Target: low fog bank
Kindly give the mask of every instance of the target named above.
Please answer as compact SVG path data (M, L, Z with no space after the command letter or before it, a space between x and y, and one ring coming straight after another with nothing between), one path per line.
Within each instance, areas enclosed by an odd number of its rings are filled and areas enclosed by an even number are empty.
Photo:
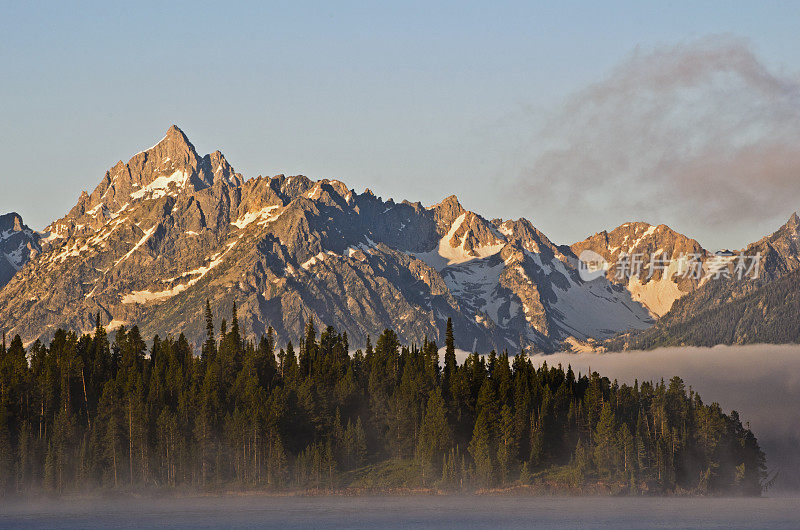
M369 528L522 528L604 528L697 527L796 528L799 516L797 499L649 497L532 497L483 495L403 496L323 496L273 497L257 495L247 496L211 496L182 498L104 499L78 502L59 499L47 502L25 503L11 506L0 504L0 527L77 528L151 527L156 528L278 528L284 530L299 528L339 529L344 527Z
M549 365L571 365L576 374L596 371L601 375L630 384L635 381L668 379L677 374L700 395L705 403L718 402L726 412L737 410L744 424L749 423L766 455L770 473L780 471L774 490L800 490L800 345L747 345L743 346L718 346L711 348L686 347L612 353L563 353L533 356L532 361L537 366L546 360Z

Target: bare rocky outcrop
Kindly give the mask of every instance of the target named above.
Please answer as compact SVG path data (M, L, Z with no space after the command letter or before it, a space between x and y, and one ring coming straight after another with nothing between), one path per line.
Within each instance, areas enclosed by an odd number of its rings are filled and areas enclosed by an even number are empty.
M35 258L41 249L39 243L40 235L25 225L20 215L14 212L0 216L0 289L31 259Z
M664 225L656 226L641 222L632 222L621 225L610 232L603 231L571 246L573 253L579 257L584 250L590 250L602 256L608 263L607 277L610 281L627 289L635 299L647 307L654 317L660 317L668 312L675 301L698 287L703 277L697 278L689 272L689 261L694 260L704 265L710 255L698 242L679 233ZM640 260L640 266L633 266L634 260ZM626 266L624 259L630 260Z

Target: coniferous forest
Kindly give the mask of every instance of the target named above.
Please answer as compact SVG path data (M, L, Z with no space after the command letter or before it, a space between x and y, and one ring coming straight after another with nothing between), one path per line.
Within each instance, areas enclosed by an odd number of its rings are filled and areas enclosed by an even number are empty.
M726 415L717 403L707 405L678 379L621 386L596 373L577 375L568 367L534 366L528 357L491 353L487 356L472 355L457 366L452 328L448 321L444 361L441 365L435 342L403 346L391 329L350 355L347 336L330 327L319 332L309 321L303 341L277 346L272 329L256 343L242 338L234 305L230 322L216 326L206 305L207 339L196 356L184 336L144 339L136 326L118 329L110 342L98 316L95 334L79 336L59 329L48 346L37 341L26 351L18 335L0 350L0 488L5 495L137 490L142 488L361 491L421 490L460 491L515 487L534 491L611 492L634 494L760 494L766 461L752 432L743 426L736 412Z

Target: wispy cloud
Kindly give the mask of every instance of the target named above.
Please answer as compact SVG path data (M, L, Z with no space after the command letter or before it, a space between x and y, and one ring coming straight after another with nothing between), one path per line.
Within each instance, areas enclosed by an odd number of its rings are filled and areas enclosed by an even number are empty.
M533 161L518 183L530 209L546 212L554 208L581 213L585 234L599 229L594 223L638 219L666 223L726 242L745 232L755 223L775 227L800 205L800 77L770 70L754 53L747 41L729 36L714 36L648 51L637 49L602 80L568 97L564 104L546 117L535 142Z

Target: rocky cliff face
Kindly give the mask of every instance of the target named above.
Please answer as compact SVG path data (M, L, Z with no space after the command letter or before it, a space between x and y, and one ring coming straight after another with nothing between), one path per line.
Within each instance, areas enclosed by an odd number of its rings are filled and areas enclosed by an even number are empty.
M577 259L570 248L556 246L526 220L488 220L463 208L454 195L427 209L419 203L385 201L368 190L358 193L336 180L313 181L303 176L242 179L219 152L201 157L183 133L174 125L157 145L110 169L92 193L83 193L73 209L48 227L40 248L0 293L0 320L27 342L51 335L59 325L78 331L90 330L97 312L110 330L127 323L137 323L145 334L185 334L196 344L204 338L202 311L207 298L218 316L227 315L234 300L238 304L240 321L245 333L256 337L273 325L281 341L298 339L308 318L346 330L354 347L390 326L406 341L420 341L425 337L442 340L447 318L452 318L461 349L554 350L568 337L603 339L619 331L647 328L652 322L646 308L632 298L629 290L604 278L584 283L576 272Z
M744 252L749 255L762 254L762 271L765 279L774 279L794 271L800 268L800 218L795 212L785 224L772 234L748 246Z
M27 262L36 257L41 249L39 243L39 234L27 227L19 214L13 212L0 216L0 289L7 284L10 280Z
M785 224L772 234L757 241L736 252L724 251L712 253L702 248L696 241L674 231L665 225L653 226L646 223L626 223L610 232L604 231L570 247L578 257L585 250L596 252L608 262L607 278L612 282L623 287L631 293L632 298L646 306L654 317L670 316L661 325L688 319L716 304L740 297L765 284L800 269L800 218L795 212ZM640 272L634 276L620 278L617 274L622 267L621 260L633 254L644 256ZM691 274L691 265L680 261L680 256L695 256L700 275ZM652 255L672 257L672 264L664 269L661 260L649 261ZM679 304L675 303L689 294L693 295ZM760 255L757 267L751 258ZM737 269L740 265L744 267L740 279ZM739 255L747 257L741 264ZM726 274L716 274L715 271L724 270Z
M590 250L602 256L608 263L607 277L611 282L621 286L631 293L632 298L645 306L654 317L661 317L669 311L676 300L697 288L702 278L694 278L689 272L688 260L691 255L701 264L705 264L710 254L695 241L663 225L655 226L640 222L624 223L610 232L603 231L571 246L572 251L579 257L584 250ZM681 255L687 258L682 266ZM642 261L635 266L636 259Z
M669 312L662 317L654 327L641 333L625 334L606 344L611 349L637 349L676 345L698 345L797 342L796 324L800 310L798 283L800 267L800 220L795 212L787 222L772 234L748 246L740 252L746 256L762 255L755 279L747 276L743 280L732 274L731 278L703 279L689 292L676 301ZM728 263L729 272L733 272L735 258L724 254L707 257L707 265L713 258Z

